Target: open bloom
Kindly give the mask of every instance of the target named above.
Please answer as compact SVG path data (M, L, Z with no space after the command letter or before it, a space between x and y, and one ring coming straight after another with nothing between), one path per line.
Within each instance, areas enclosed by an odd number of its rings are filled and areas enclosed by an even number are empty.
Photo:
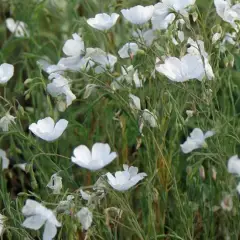
M63 47L63 52L68 56L79 56L84 53L85 48L84 47L84 42L80 36L76 33L75 33L73 34L72 35L73 39L70 39L66 41Z
M14 66L10 64L4 63L0 65L0 84L4 84L8 82L13 76L14 72Z
M115 189L119 191L125 191L131 188L137 184L140 180L144 179L147 175L146 173L138 173L138 168L133 166L129 167L128 165L124 164L123 167L124 171L117 171L114 176L110 173L108 172L106 175L108 179L108 183Z
M133 58L134 54L135 56L138 50L139 49L137 44L135 43L126 43L118 52L119 56L122 58Z
M154 128L155 127L157 127L157 116L153 113L148 110L149 109L144 109L142 116L145 122L150 125L150 126Z
M7 157L7 155L5 151L1 149L0 150L0 158L2 165L2 170L7 169L9 166L10 161Z
M223 20L224 21L230 23L235 30L238 31L239 29L235 21L238 20L240 20L240 4L231 5L231 0L226 0L228 1L222 0L214 0L214 4L216 8L217 13Z
M66 105L67 107L72 104L72 103L76 98L76 96L71 92L69 81L61 75L56 73L53 73L48 77L53 81L47 85L47 90L49 94L53 97L59 97L63 96L65 99Z
M6 19L6 25L9 31L13 33L16 37L20 37L29 36L29 33L27 29L27 25L24 22L20 21L13 21L15 20L11 18L7 18L9 19Z
M59 194L62 188L62 177L58 176L58 174L56 173L52 175L50 180L48 184L47 183L47 187L48 187L53 190L53 194Z
M86 55L85 57L89 57L92 61L96 63L97 65L95 68L95 72L97 73L101 73L106 71L107 70L111 71L111 73L114 69L114 65L115 65L117 61L117 57L114 56L114 55L107 53L102 50L98 48L87 48Z
M199 57L199 61L204 65L205 71L203 74L203 77L206 73L208 79L211 80L214 78L214 74L211 66L209 62L208 54L205 50L204 46L204 42L200 40L194 41L193 39L189 38L188 41L188 43L190 46L187 50L188 53Z
M94 171L101 169L112 162L117 156L117 152L111 152L110 146L108 144L100 143L95 143L92 148L91 152L85 145L81 145L74 149L72 159L71 157L72 161L73 162L81 167Z
M68 122L67 120L63 119L60 120L55 124L53 119L51 117L47 117L45 118L40 120L39 119L37 123L33 123L29 126L29 130L37 136L46 141L53 141L59 138L63 133L66 128L67 128Z
M170 24L174 21L175 17L176 17L174 12L178 12L182 15L186 17L188 17L187 7L194 4L196 0L180 0L182 1L176 0L162 0L162 2L160 2L154 5L154 10L153 15L151 20L152 22L153 29L167 29L169 25Z
M147 47L151 46L154 40L157 39L157 36L154 30L150 29L146 30L143 30L137 29L137 31L134 31L132 35L137 38L138 38L138 41L143 41L143 42Z
M0 129L1 129L5 132L7 132L9 129L9 125L13 124L14 123L15 125L15 121L14 121L16 117L14 117L8 113L6 113L6 115L0 119Z
M187 139L184 143L180 145L181 148L183 153L189 153L194 150L200 148L201 148L206 144L205 140L210 137L214 135L216 133L212 131L208 131L204 134L202 130L198 128L196 128L191 132L190 137L187 137Z
M113 13L110 15L109 15L105 13L101 13L103 14L98 14L93 18L88 19L87 22L90 26L96 29L101 30L107 30L111 28L111 27L115 25L119 17L119 14L115 13Z
M169 57L165 59L165 63L163 64L157 64L156 66L156 70L161 73L165 75L169 79L172 81L177 82L182 82L187 81L191 79L197 79L201 81L205 73L204 67L202 62L200 61L198 56L197 56L189 54L186 55L180 59L179 59L175 57Z
M84 207L78 212L77 212L76 216L82 225L82 227L84 230L88 230L92 223L93 216L91 211L86 207Z
M126 19L133 24L137 24L140 25L144 24L150 20L152 16L154 8L153 5L148 6L144 7L140 5L138 5L129 9L122 9L121 12Z
M61 227L61 223L57 220L55 215L54 215L53 211L48 209L39 203L33 200L29 199L27 199L26 203L22 210L23 216L27 217L23 223L22 224L23 227L35 230L36 230L40 229L44 224L43 240L50 240L54 238L57 232L57 227Z
M240 158L239 160L238 155L235 155L231 157L228 161L228 172L234 174L236 174L240 176Z

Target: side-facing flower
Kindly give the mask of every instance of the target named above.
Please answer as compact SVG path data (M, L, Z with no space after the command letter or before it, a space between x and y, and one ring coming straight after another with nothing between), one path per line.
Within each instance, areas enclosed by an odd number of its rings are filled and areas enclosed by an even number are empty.
M141 103L140 98L132 94L129 94L129 104L131 108L131 109L136 110L141 110Z
M144 121L152 127L155 128L153 127L157 127L157 116L153 113L148 110L149 109L144 109L142 116L143 116Z
M134 54L135 56L139 48L137 44L135 43L129 42L131 43L126 43L118 52L119 56L122 58L133 58Z
M143 30L137 29L137 31L134 31L132 35L137 38L138 38L139 41L143 41L143 42L147 47L151 46L154 40L157 39L157 36L154 30L153 29Z
M5 151L1 149L0 150L0 158L2 165L2 170L7 169L9 166L10 161L7 157L7 155Z
M122 9L121 12L126 19L133 24L141 25L144 24L150 20L153 14L154 6L152 5L144 7L140 5L138 5L129 9Z
M66 41L62 49L64 53L68 56L81 56L79 55L84 54L85 49L84 46L84 42L80 36L76 33L72 34L73 39L70 39Z
M101 169L112 162L117 156L117 152L111 152L110 146L108 144L100 143L95 143L92 147L92 148L91 152L85 145L81 145L77 147L74 149L72 159L71 157L72 162L73 162L81 167L85 168L92 171L100 170Z
M204 147L206 144L205 140L210 137L214 135L216 133L213 131L208 131L204 134L202 130L198 128L196 128L190 133L190 137L187 137L187 140L182 144L180 146L183 153L189 153L196 149Z
M61 223L57 220L52 210L48 209L41 204L33 200L29 199L28 198L25 205L22 209L22 213L26 218L24 222L22 224L23 227L35 230L36 230L40 229L44 224L43 240L50 240L54 238L57 232L57 227L61 227Z
M146 173L138 173L138 168L133 166L129 167L129 166L124 164L123 167L124 171L117 171L114 176L110 173L108 172L106 175L108 179L108 183L116 190L121 191L125 191L131 188L137 184L140 180L144 179L147 175Z
M5 116L0 119L0 129L2 129L2 131L7 132L9 129L9 125L13 124L14 123L15 125L15 121L14 121L16 117L13 116L8 113L6 113Z
M198 56L197 56L189 54L186 55L180 59L175 57L169 57L165 59L165 63L163 64L156 64L155 70L163 74L169 79L172 81L177 82L183 82L187 81L191 79L197 79L201 81L205 73L204 67L202 62L200 61Z
M66 104L67 107L72 104L72 103L76 98L76 96L72 93L68 79L67 79L61 75L56 73L53 73L48 77L53 81L47 85L47 90L49 94L53 97L59 97L64 96Z
M235 155L231 157L228 161L228 172L234 174L236 174L240 176L240 158L239 160L238 155Z
M29 36L29 31L27 30L27 26L24 22L20 21L13 21L15 20L11 18L7 18L9 19L6 19L6 25L9 31L13 33L16 37L20 37Z
M44 140L49 142L57 139L62 135L64 131L67 127L68 123L68 121L64 119L61 119L55 124L53 119L51 117L47 117L45 118L40 120L39 119L37 123L33 123L29 126L29 130L34 134Z
M113 26L115 25L119 17L119 14L115 13L113 13L110 15L109 15L105 13L101 13L103 14L98 14L93 18L88 19L87 22L90 26L96 29L101 30L103 31L108 30Z
M0 84L4 84L8 82L13 76L14 72L14 66L10 64L4 63L0 65Z
M47 187L48 187L53 190L53 194L59 194L62 188L62 177L58 176L58 174L56 173L52 175L50 180L48 184L47 183Z
M82 227L84 230L88 230L92 223L93 218L93 214L92 213L87 207L83 207L79 212L77 212L76 216L80 223L81 223Z

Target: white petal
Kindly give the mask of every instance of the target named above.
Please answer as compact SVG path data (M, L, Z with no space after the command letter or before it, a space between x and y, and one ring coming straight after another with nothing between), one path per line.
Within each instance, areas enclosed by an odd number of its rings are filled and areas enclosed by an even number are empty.
M46 217L45 217L41 215L33 215L35 216L31 216L25 219L25 220L22 224L23 227L35 230L37 230L42 227L42 226L46 220Z
M48 221L45 224L45 226L43 234L43 240L52 240L55 236L57 232L57 229L55 225Z
M228 161L228 172L234 174L240 175L240 158L239 160L238 155L235 155L231 157Z
M88 230L92 223L93 216L91 211L89 211L89 209L85 207L83 207L76 215L76 216L82 225L82 226L84 230Z
M12 77L14 73L14 66L10 64L4 63L1 65L0 66L0 84L3 84L9 81Z

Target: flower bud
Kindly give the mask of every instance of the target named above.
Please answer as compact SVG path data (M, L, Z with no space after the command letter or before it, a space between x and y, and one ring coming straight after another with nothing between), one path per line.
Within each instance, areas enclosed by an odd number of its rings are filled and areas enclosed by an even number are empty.
M201 165L199 169L199 174L202 179L205 180L206 176L205 175L205 170L203 166Z

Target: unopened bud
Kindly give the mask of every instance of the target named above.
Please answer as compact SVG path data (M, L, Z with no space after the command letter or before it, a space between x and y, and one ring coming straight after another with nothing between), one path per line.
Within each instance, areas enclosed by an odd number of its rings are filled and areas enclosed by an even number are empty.
M199 174L202 179L205 180L205 176L206 178L205 174L205 170L203 166L201 165L199 169Z
M212 168L212 178L215 182L217 177L217 172L215 168L213 166Z

